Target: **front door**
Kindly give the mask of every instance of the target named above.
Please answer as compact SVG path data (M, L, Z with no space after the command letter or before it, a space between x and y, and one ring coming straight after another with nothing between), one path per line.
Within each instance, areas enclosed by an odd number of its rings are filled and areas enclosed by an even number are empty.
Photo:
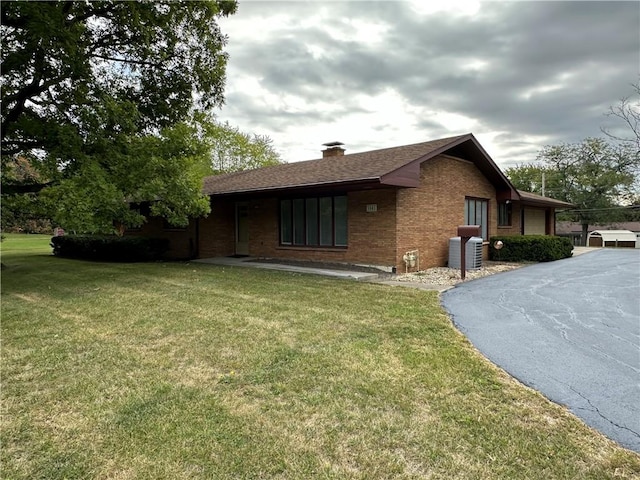
M249 207L247 202L243 202L241 203L236 203L235 210L236 227L235 232L235 255L249 255L249 239L248 216Z

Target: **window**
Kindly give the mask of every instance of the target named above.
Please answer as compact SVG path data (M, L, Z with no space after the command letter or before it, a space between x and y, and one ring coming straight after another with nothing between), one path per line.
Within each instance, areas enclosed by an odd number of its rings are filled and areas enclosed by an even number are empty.
M465 224L470 225L480 225L483 239L488 241L488 200L484 199L466 198L465 201Z
M503 227L512 225L512 203L498 203L498 226Z
M306 201L306 240L308 244L313 245L317 245L319 241L319 225L318 221L319 217L318 210L318 198L308 198Z
M328 197L315 197L300 199L284 199L280 201L280 241L281 245L343 247L347 246L348 233L347 228L347 196L330 196Z
M280 234L281 244L293 244L292 240L293 236L292 229L293 224L292 217L292 201L280 201Z
M337 246L347 246L347 196L341 196L339 197L334 197L334 244Z

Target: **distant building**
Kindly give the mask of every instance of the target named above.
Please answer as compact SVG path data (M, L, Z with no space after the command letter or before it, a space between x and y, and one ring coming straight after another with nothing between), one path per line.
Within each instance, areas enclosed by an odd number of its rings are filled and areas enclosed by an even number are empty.
M556 235L570 238L574 245L579 246L582 232L582 225L576 222L562 221L558 221L556 224ZM598 231L607 230L628 230L640 235L640 221L634 222L613 222L589 225L588 229L588 233L598 230Z

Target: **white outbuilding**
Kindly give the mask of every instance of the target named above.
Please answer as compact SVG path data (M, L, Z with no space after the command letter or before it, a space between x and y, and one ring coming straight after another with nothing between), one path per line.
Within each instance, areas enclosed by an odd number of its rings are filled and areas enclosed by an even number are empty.
M640 248L639 240L635 232L627 230L597 230L590 232L587 238L587 245L594 247L621 247Z

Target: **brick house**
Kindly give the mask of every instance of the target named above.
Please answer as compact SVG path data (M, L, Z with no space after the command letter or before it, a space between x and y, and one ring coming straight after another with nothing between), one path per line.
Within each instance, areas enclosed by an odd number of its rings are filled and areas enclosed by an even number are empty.
M516 190L471 133L422 143L347 155L339 142L328 144L321 159L286 164L204 178L203 192L211 198L211 212L208 217L192 220L186 229L173 229L159 218L152 218L136 233L170 238L173 258L201 258L237 255L249 255L255 257L321 261L378 266L390 270L404 270L403 254L418 249L421 268L447 265L449 238L455 236L458 224L481 224L485 259L488 254L490 236L498 234L555 234L555 209L571 207L568 203Z

